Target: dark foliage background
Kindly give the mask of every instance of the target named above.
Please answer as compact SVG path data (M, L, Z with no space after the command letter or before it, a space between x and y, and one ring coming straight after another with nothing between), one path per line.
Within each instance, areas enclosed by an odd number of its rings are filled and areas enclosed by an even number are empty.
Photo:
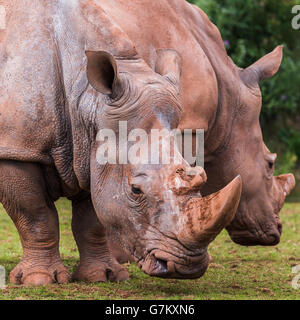
M188 0L200 7L218 27L222 35L226 49L233 60L239 67L247 67L280 44L284 44L284 58L280 70L276 76L260 84L263 96L263 107L261 115L261 123L266 143L273 152L278 152L277 174L293 170L299 178L300 164L300 30L293 30L291 23L293 18L292 7L300 2L295 0Z

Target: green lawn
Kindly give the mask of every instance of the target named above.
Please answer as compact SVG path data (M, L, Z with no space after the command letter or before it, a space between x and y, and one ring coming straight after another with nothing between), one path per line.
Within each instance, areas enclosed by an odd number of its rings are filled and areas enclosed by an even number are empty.
M300 290L292 289L291 282L295 274L291 273L293 266L300 264L300 204L287 203L282 211L283 233L281 243L275 247L243 247L233 244L225 231L210 245L209 251L213 258L213 262L204 276L197 280L167 280L150 277L144 274L133 264L128 266L131 277L128 281L121 283L99 283L95 284L75 283L64 285L51 285L43 287L29 287L17 286L9 284L5 290L0 290L0 299L149 299L296 299L300 299ZM17 263L21 255L21 249L18 235L12 222L1 207L0 212L0 264L6 268L7 275ZM72 271L78 260L78 252L70 228L70 203L66 200L59 200L57 206L60 216L61 240L60 248L62 257L66 266Z

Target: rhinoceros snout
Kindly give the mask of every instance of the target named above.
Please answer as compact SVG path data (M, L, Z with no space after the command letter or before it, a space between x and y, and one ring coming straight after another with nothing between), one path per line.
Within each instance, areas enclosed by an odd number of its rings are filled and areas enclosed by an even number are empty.
M144 263L140 263L139 266L142 270L142 271L151 276L174 279L195 279L201 277L206 271L210 261L210 258L206 250L201 255L194 257L190 259L186 258L185 263L182 261L178 261L177 262L178 258L169 253L159 250L155 250L147 256Z
M175 168L171 177L171 188L175 194L180 195L184 195L194 191L198 190L205 184L207 180L207 176L203 168L199 166L197 167L186 167L180 166Z

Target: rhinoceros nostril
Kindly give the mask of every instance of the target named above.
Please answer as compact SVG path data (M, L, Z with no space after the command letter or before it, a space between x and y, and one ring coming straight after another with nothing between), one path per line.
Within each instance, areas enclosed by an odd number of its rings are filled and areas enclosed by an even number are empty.
M273 246L278 244L280 241L280 235L281 235L279 231L279 228L278 230L274 230L272 233L268 234L266 238L263 243L263 245L269 246Z
M278 227L277 225L279 233L281 236L282 230L282 223L280 222L278 222Z
M204 183L205 185L206 179L206 178L201 175L195 175L191 182L191 186L193 189L198 188L200 188Z
M171 176L173 187L175 189L175 193L183 195L192 191L199 191L202 186L206 183L207 179L206 173L205 172L203 168L198 166L193 168L191 167L185 167L179 166L181 167L176 168L175 175Z

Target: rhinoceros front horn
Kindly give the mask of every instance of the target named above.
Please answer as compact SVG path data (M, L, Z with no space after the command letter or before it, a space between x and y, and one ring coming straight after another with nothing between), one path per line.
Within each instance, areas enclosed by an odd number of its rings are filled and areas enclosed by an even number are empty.
M242 185L241 177L237 176L234 180L221 190L204 198L193 198L188 201L182 214L181 225L182 227L178 238L185 244L189 246L199 246L199 243L204 244L209 244L233 219L237 209L241 195Z

